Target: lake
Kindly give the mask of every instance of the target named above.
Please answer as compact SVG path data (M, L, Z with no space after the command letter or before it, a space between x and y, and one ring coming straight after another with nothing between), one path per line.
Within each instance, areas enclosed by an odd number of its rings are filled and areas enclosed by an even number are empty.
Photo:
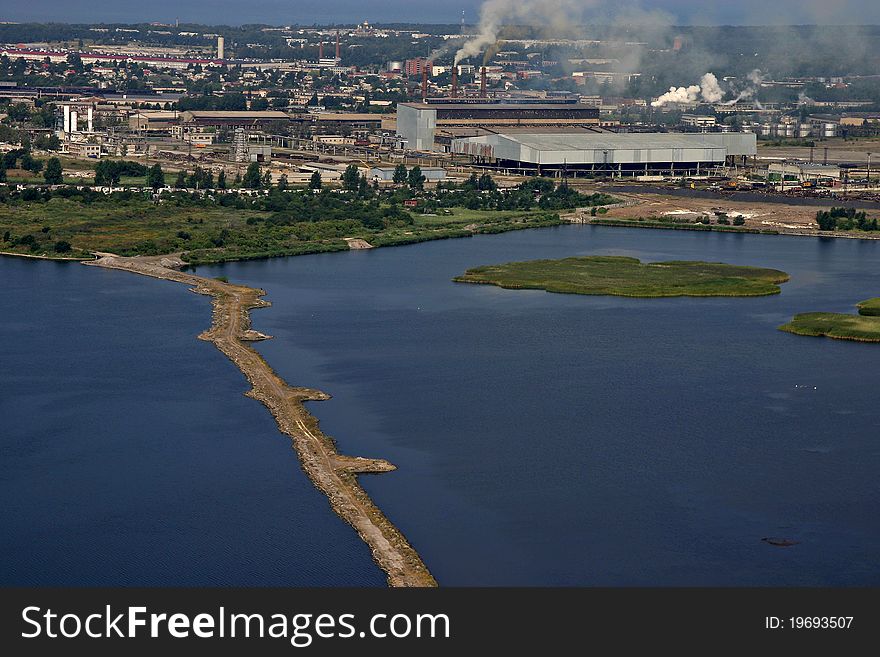
M3 349L0 370L0 487L3 503L0 507L0 585L54 585L211 585L384 585L385 578L356 534L333 514L328 503L300 469L288 437L279 433L272 417L259 402L242 396L249 386L238 369L210 344L195 337L210 324L210 298L190 293L186 286L110 270L8 257L0 259L0 343Z
M880 293L880 242L733 234L570 226L378 250L228 264L198 271L265 288L274 308L254 312L255 327L277 337L256 347L289 383L320 388L334 397L309 406L346 453L387 458L401 467L396 473L362 478L366 489L415 546L442 585L860 585L880 583L880 516L878 512L880 347L792 335L775 330L795 313L817 310L855 312L854 303ZM574 296L451 283L450 278L478 264L590 254L621 254L646 260L699 259L782 269L793 276L781 295L761 298L643 299ZM775 547L763 538L798 541L793 547Z
M854 312L854 303L880 293L880 242L579 226L566 226L392 248L198 267L197 273L265 288L274 307L253 311L254 327L276 338L254 345L291 385L320 388L334 397L308 406L344 453L388 459L400 467L393 473L360 477L375 502L406 535L441 585L878 585L880 437L876 417L880 346L788 335L775 329L796 313L816 310ZM244 377L211 345L194 339L209 323L209 301L178 285L115 271L0 258L5 294L0 299L2 447L2 584L123 584L381 585L385 581L354 532L337 518L302 472L289 443L262 405L245 397ZM697 259L782 269L793 276L780 295L760 298L656 299L575 296L451 283L452 277L480 264L592 254L628 255L647 260ZM797 542L778 548L764 538Z

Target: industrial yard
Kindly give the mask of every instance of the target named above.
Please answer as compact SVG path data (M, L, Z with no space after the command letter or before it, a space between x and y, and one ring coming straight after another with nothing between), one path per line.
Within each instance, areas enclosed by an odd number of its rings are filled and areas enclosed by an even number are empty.
M777 231L782 233L817 234L816 213L828 206L796 205L775 202L739 201L724 199L693 198L655 194L617 194L633 204L609 209L603 217L623 219L641 219L645 221L667 221L671 223L700 223L706 220L709 224L719 225L719 219L728 220L732 226L735 219L741 219L745 228Z

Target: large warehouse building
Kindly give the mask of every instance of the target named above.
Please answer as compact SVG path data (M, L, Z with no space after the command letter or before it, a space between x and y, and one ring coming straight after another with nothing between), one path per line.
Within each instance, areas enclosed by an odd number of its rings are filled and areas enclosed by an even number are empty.
M469 155L474 163L514 172L552 175L563 172L576 176L579 172L609 175L699 175L714 167L756 155L756 135L743 133L690 134L658 133L562 133L554 134L512 131L453 140L451 148L454 153Z
M397 135L406 142L406 147L411 150L429 151L434 149L435 133L438 128L475 128L572 127L597 126L600 122L598 108L575 103L493 103L488 101L473 103L449 101L440 103L399 103L397 110Z

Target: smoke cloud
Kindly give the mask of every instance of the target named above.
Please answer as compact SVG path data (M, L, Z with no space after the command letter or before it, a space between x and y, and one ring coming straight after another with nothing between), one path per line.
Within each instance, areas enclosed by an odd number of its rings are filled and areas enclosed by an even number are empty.
M716 76L712 73L707 73L702 76L699 84L691 85L687 87L670 87L669 91L662 95L652 102L652 107L661 107L669 103L692 103L700 100L711 103L717 103L724 97L725 93L721 88Z
M701 89L700 85L692 85L687 87L671 87L668 92L660 96L657 100L652 102L652 107L661 107L669 103L688 103L696 102Z
M759 69L755 69L746 76L746 80L747 86L739 92L737 96L731 100L722 103L722 105L729 106L734 105L740 101L752 99L756 97L764 80L764 77ZM759 108L760 103L755 102Z
M716 76L712 73L706 73L701 79L700 83L702 99L707 102L714 103L721 101L725 94L725 93L720 86Z
M557 32L563 32L578 24L585 10L595 6L600 0L487 0L481 5L478 35L468 40L455 55L455 65L465 59L478 55L486 48L494 44L498 39L501 28L506 24L517 24L548 28Z

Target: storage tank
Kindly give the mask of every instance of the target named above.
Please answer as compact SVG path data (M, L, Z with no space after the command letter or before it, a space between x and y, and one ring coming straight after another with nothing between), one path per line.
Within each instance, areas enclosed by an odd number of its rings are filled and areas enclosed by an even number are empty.
M402 61L389 61L387 64L387 72L402 72L404 69L404 65Z

